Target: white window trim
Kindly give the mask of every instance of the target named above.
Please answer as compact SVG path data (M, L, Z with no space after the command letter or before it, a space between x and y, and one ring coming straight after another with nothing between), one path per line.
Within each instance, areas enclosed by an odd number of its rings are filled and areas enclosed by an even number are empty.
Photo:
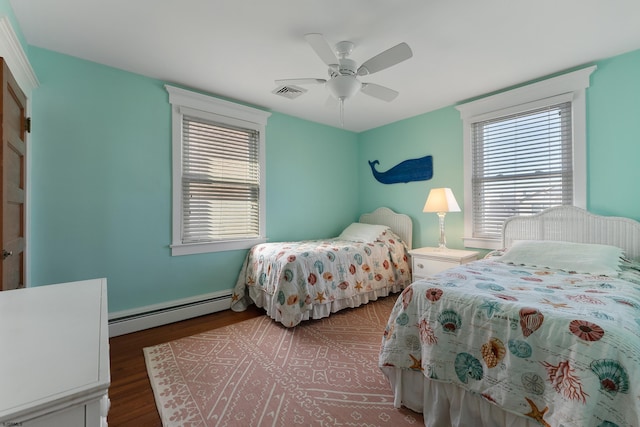
M473 123L484 120L530 110L540 106L551 105L561 97L568 97L572 102L574 190L574 206L586 208L587 181L586 170L586 91L590 83L590 76L596 69L596 65L568 73L497 94L456 106L463 120L464 166L464 235L463 239L465 247L492 249L500 249L501 240L472 238L472 136L471 131Z
M164 85L169 94L169 101L172 106L172 239L171 249L173 256L222 251L248 249L256 244L265 242L266 222L265 131L267 120L271 113L168 85ZM259 131L259 151L261 176L260 181L260 217L259 221L260 237L253 239L226 240L215 242L183 244L181 240L182 216L182 126L183 116L185 112L189 115L212 119L235 125L239 124Z

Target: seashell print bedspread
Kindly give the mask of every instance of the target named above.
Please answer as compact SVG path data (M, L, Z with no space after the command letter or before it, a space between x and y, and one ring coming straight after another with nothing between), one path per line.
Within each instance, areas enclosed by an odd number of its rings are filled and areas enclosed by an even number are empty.
M421 370L429 379L456 384L511 412L535 419L543 426L566 427L640 427L640 272L625 268L618 278L567 273L557 270L538 269L509 265L485 259L448 270L434 277L417 281L403 291L396 302L383 337L378 365Z
M248 253L233 291L231 308L239 312L260 298L260 293L268 294L274 302L284 325L290 328L300 323L304 313L312 310L313 305L330 304L335 301L348 299L367 292L386 290L377 294L387 295L391 288L402 289L411 282L411 276L408 253L404 244L397 235L388 230L376 242L364 243L334 239L276 243L265 243L254 246Z

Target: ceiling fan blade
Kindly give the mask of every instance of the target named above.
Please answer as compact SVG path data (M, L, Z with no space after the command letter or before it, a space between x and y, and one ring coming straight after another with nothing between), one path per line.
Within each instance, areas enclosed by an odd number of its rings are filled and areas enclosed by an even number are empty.
M371 83L362 83L361 91L367 95L389 102L393 101L397 97L399 93L396 91L383 86Z
M326 83L326 79L308 78L299 78L295 79L281 79L275 80L275 84L279 85L296 84L304 85L307 84L322 84Z
M306 40L314 50L323 62L327 65L334 65L339 63L335 53L322 34L316 33L309 33L304 36Z
M358 69L357 74L361 76L372 74L390 67L399 63L412 57L412 51L406 43L403 42L395 46L386 50L363 63Z

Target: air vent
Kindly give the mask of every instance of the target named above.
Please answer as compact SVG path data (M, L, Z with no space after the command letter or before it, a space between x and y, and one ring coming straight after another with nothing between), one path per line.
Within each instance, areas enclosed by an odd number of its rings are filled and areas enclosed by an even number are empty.
M290 99L294 99L308 91L303 88L297 86L291 85L286 86L280 86L271 92L277 95Z

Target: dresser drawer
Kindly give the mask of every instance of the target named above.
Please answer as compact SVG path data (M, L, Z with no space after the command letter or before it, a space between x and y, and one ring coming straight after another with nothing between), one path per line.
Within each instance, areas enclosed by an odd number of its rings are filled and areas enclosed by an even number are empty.
M415 281L417 277L422 278L433 275L440 272L453 267L460 264L458 262L454 262L450 261L429 259L413 258L413 276Z
M413 250L409 252L412 257L412 280L414 281L428 277L450 268L476 260L478 256L477 252L471 251L425 247Z

